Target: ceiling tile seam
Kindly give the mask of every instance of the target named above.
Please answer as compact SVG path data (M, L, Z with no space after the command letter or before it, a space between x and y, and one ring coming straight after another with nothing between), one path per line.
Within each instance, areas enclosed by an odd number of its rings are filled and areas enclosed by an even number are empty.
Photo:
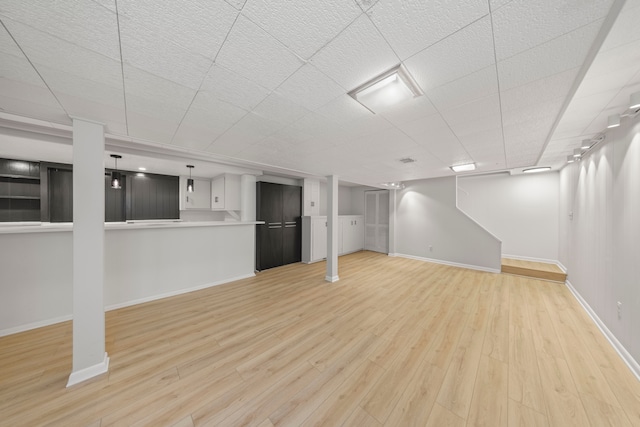
M198 94L202 90L202 86L206 80L214 65L216 65L216 61L223 47L226 43L230 34L237 22L238 18L241 15L239 10L232 24L229 28L226 34L224 39L220 45L207 71L203 76L197 90L196 90L192 99L187 107L172 136L170 142L173 144L176 136L183 122L190 110ZM234 122L225 132L226 132L238 122ZM215 139L210 142L207 148L215 141ZM239 120L246 116L245 113ZM244 3L243 6L244 9Z
M599 113L589 122L589 124L580 131L580 136L583 136L587 134L586 132L593 124L598 117L606 110L607 110L612 101L620 95L625 89L631 81L633 81L640 76L640 68L632 77L628 79L624 86L621 87L615 95L610 98L605 107L601 109ZM604 131L606 132L606 128Z
M494 60L494 64L496 76L496 80L498 92L498 99L500 114L500 123L502 141L504 161L505 168L509 168L509 163L507 157L507 149L504 128L504 123L502 99L502 94L500 86L499 67L498 68L497 53L495 39L495 31L493 19L493 12L491 9L491 0L487 0L490 13L489 12L490 19L492 40L493 48Z
M27 55L22 48L13 35L9 30L2 19L0 19L0 23L7 33L11 38L15 44L17 48L21 51L24 56L43 83L47 89L51 94L65 114L70 118L68 111L65 108L52 89L41 74L35 65Z
M450 33L444 37L421 49L417 51L411 55L405 58L405 62L426 50L431 48L435 46L461 31L465 30L468 27L478 22L487 17L490 14L485 14L454 31Z
M369 13L365 13L366 16L369 21L373 26L375 29L385 42L389 48L394 54L398 60L398 64L399 63L403 62L398 54L391 45L385 36L372 19Z
M299 105L297 102L292 100L281 94L278 90L291 78L299 71L305 66L311 66L318 72L341 88L347 93L348 89L346 89L332 78L324 73L313 64L309 62L307 62L298 68L288 76L275 88L269 92L269 96L270 94L275 93L291 102L296 103L294 104ZM337 96L322 104L314 109L309 109L308 107L300 105L302 107L312 112L315 112L336 99L344 95L342 94ZM258 107L258 104L254 109Z
M436 159L441 163L446 165L447 163L442 160L441 158L436 155L424 144L419 143L417 140L405 132L405 131L383 116L381 117L390 124L392 128L394 128L411 140L417 147L424 150L431 156ZM431 101L426 95L422 95L425 96L431 103ZM405 157L404 155L400 157Z
M607 37L625 3L625 0L614 0L614 1L597 34L577 74L571 87L568 92L564 102L557 115L551 127L535 164L539 163L553 135L579 87L596 57L597 54Z
M127 108L126 85L123 56L122 53L122 40L120 26L120 22L118 8L118 0L114 0L116 14L116 18L118 38L118 44L120 56L120 62L122 81L122 90L124 106L124 114L126 135L129 135L128 117Z

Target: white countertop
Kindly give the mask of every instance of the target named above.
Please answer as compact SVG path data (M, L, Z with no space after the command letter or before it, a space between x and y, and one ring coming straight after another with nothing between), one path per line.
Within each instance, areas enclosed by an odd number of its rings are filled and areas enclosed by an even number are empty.
M202 227L251 225L264 224L264 221L197 221L165 220L151 220L147 221L113 222L105 223L105 230L123 230L144 229L167 228L181 228ZM0 234L40 233L47 232L58 232L71 231L73 228L73 223L57 223L35 222L17 222L15 223L0 223Z

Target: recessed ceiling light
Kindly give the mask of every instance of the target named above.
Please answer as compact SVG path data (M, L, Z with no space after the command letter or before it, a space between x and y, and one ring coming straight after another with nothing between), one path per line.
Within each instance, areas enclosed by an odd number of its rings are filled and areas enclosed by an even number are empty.
M583 150L586 150L590 148L592 144L592 141L588 139L584 139L586 140L582 140L581 145L581 147L579 147Z
M572 155L568 155L567 158L567 163L572 163L577 159Z
M449 167L455 172L463 172L472 171L476 169L476 167L475 163L468 163L470 164L455 165Z
M607 128L614 128L620 126L620 115L616 114L617 115L610 115L608 118L608 123Z
M147 169L144 167L139 167L138 170L142 171L146 171Z
M372 112L381 111L391 106L418 96L423 95L419 88L402 65L399 65L368 81L349 92L348 95L350 96Z
M574 158L578 158L581 157L582 153L582 151L579 147L578 149L574 149L573 156Z
M537 167L533 168L525 169L524 168L523 173L534 173L543 172L551 170L551 167Z

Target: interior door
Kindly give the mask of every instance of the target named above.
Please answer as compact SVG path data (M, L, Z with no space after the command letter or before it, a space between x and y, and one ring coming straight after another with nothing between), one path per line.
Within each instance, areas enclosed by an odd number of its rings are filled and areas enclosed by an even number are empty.
M282 266L288 264L301 261L301 247L302 227L301 223L302 201L301 187L285 185L282 185L282 208L283 230Z
M257 226L256 265L258 271L282 265L283 261L283 213L282 209L283 197L283 193L280 185L260 181L257 185L257 220L266 222Z
M384 253L388 253L389 221L389 190L380 190L378 191L369 191L365 192L365 250L374 251Z

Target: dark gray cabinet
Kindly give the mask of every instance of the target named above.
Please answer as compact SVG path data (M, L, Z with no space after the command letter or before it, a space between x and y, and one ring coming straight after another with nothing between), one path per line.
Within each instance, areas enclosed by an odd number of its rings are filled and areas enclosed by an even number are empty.
M128 177L128 189L127 196L130 201L130 214L127 215L127 219L135 220L154 219L178 219L180 215L179 212L179 178L174 176L155 175L151 174L146 174L143 176L133 175Z
M301 216L302 206L301 187L278 184L259 182L257 186L257 220L266 222L257 226L256 239L256 267L258 271L301 261Z
M18 160L4 159L0 159L0 222L40 221L40 175L38 163Z

